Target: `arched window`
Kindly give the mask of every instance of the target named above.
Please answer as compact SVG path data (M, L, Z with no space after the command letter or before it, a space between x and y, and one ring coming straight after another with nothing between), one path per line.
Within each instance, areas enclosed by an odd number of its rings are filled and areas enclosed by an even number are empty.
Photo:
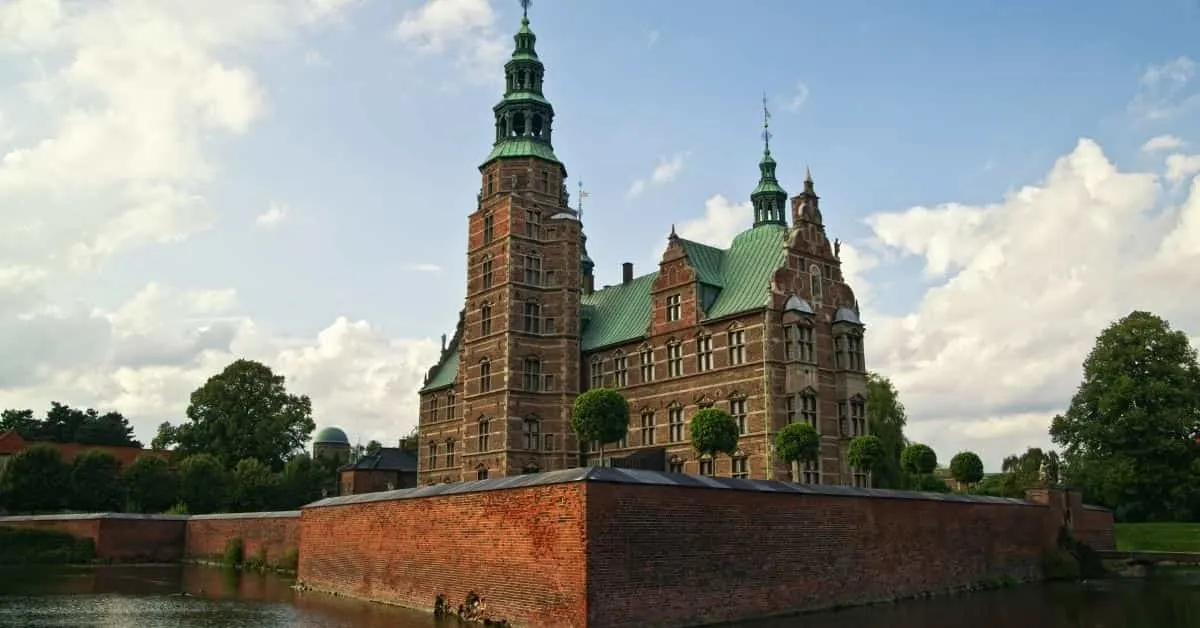
M524 113L518 112L512 116L512 131L511 135L514 137L522 136L526 134L526 119Z

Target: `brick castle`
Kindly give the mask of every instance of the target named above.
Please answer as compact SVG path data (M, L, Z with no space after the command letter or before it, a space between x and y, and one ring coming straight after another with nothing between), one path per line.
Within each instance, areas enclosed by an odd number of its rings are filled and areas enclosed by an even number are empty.
M570 428L572 401L580 391L603 386L618 389L631 404L628 436L603 448L615 466L758 479L791 479L793 470L772 453L775 434L788 423L806 420L816 428L822 439L820 462L795 471L802 482L867 485L870 478L846 464L848 440L867 433L863 329L855 296L842 275L838 243L828 237L810 173L800 194L790 198L778 181L764 116L764 146L758 182L751 195L754 222L724 249L681 238L672 229L657 271L635 277L631 263L624 264L621 284L596 289L579 210L569 205L566 168L552 149L554 109L543 93L544 67L535 50L535 37L525 17L515 36L515 50L505 66L506 92L494 109L496 141L482 166L477 208L469 217L466 299L455 332L420 390L419 482L429 484L560 470L595 461L596 444L579 443ZM742 433L737 454L712 460L699 457L689 443L689 421L697 408L723 407L737 419Z

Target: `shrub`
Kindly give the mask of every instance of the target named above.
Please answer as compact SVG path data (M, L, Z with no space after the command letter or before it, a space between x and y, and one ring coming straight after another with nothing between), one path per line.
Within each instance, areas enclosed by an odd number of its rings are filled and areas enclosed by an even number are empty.
M8 463L0 480L0 491L4 496L6 508L14 512L39 512L60 510L65 506L70 490L70 466L65 462L57 449L45 444L37 444L17 453Z
M950 469L952 477L957 481L968 486L974 485L982 480L984 473L983 464L978 455L970 451L958 452L951 460Z
M739 436L738 426L735 419L726 411L715 408L704 408L695 413L691 422L691 441L697 452L703 455L715 456L719 453L732 454L737 451Z
M131 507L139 512L152 513L167 510L178 497L178 481L165 459L155 456L141 455L123 471L122 478L128 492L128 496Z
M0 527L0 564L16 565L25 564L67 564L92 562L95 558L95 546L92 538L78 538L68 533L56 530L6 527Z
M901 455L901 466L904 471L916 475L927 475L933 473L937 467L937 457L935 452L927 445L916 443L905 448Z
M244 547L243 540L239 537L235 537L228 540L226 544L222 560L223 565L231 567L241 565L244 561Z
M72 508L87 512L105 512L119 510L122 504L122 488L120 482L120 462L108 451L93 449L80 453L74 460L70 473L71 496L70 501Z

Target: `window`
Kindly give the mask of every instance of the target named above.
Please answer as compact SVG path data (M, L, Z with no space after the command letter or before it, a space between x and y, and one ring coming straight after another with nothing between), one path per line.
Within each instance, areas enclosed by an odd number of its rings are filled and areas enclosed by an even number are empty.
M822 288L821 269L815 264L810 266L810 279L812 299L816 302L820 302L822 298Z
M480 419L478 422L478 452L487 452L490 448L490 421L487 419Z
M549 174L546 170L541 172L540 188L542 192L548 192L549 188Z
M814 336L814 331L813 327L807 325L797 326L797 358L801 361L811 363L815 363Z
M526 391L538 392L542 390L541 364L540 359L533 357L528 357L523 359L523 369L524 387Z
M438 446L436 443L430 443L428 446L428 466L432 469L437 468L437 464Z
M678 377L682 375L682 345L677 341L670 341L667 346L668 377Z
M532 285L541 285L542 271L542 261L540 257L534 256L525 256L524 261L524 283Z
M869 474L855 469L853 475L854 486L860 488L868 488L870 485L870 481Z
M789 325L784 327L784 336L785 340L784 344L785 352L785 360L791 360L797 358L796 350L796 346L798 330L795 326Z
M744 363L745 355L745 331L740 329L729 331L727 340L729 356L729 365L739 365Z
M477 480L488 480L488 471L485 467L477 470Z
M712 369L712 340L711 336L701 336L696 339L697 353L697 368L699 372L707 371Z
M804 462L802 468L801 481L805 484L820 484L820 479L819 462Z
M743 456L732 459L732 470L731 477L743 479L748 479L749 475L748 468L748 459Z
M541 309L539 302L527 301L524 306L523 319L523 328L526 333L540 333Z
M621 388L628 386L628 381L627 358L623 352L617 351L614 356L613 360L614 370L614 387Z
M655 413L651 410L644 410L641 414L641 442L643 446L655 445Z
M859 398L855 397L849 402L849 414L852 436L862 436L867 435L867 421L865 415L865 402Z
M812 393L805 393L800 396L801 408L801 420L817 428L818 414L818 404L816 395Z
M640 366L641 382L646 383L654 381L654 360L652 347L646 346L640 350Z
M492 306L488 303L486 303L481 306L480 311L481 322L480 327L481 335L490 335L492 332Z
M456 397L455 392L452 390L447 393L447 418L449 420L456 418Z
M681 312L680 295L677 294L668 296L666 300L667 308L667 321L679 321L681 318Z
M738 426L738 430L739 434L747 434L747 404L745 398L730 399L730 413L734 418Z
M494 218L490 213L483 216L483 240L484 244L490 243L494 238Z
M491 259L487 258L482 263L482 268L481 272L482 278L482 289L490 289L493 284L493 264Z
M699 465L700 474L709 476L714 475L714 460L711 458L701 458Z
M524 448L527 450L536 451L540 443L540 423L537 419L527 418L523 424L522 432Z
M674 458L669 461L668 466L668 472L673 473L680 474L684 473L684 462L678 458Z
M453 467L455 458L455 442L451 440L446 442L445 447L445 467Z
M596 356L591 359L589 372L590 378L590 388L594 389L603 387L603 360L601 356Z
M682 442L684 439L684 425L683 410L682 406L674 405L668 409L669 427L669 442Z
M490 362L485 358L480 364L480 393L491 391L491 371Z
M785 400L786 424L793 424L796 420L796 401L795 397L789 395Z
M429 402L430 410L430 420L431 422L439 420L439 402L436 396L430 398Z
M540 235L541 226L540 223L540 214L535 210L526 210L525 215L525 236L537 239Z
M486 178L486 191L488 195L492 194L495 190L495 175L489 173Z
M835 368L840 369L847 368L848 362L846 352L846 336L839 336L834 339L835 363Z
M855 335L846 336L847 365L849 369L855 371L862 371L864 368L864 362L862 348L862 339Z
M628 431L621 436L618 440L616 444L616 448L621 449L628 448Z
M554 451L554 434L545 434L543 438L543 443L544 451Z

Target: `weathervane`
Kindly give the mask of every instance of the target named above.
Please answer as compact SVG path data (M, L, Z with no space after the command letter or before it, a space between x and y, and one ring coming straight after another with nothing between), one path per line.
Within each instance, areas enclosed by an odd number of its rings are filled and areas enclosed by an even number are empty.
M581 179L578 183L578 217L581 221L582 217L583 207L583 200L590 195L584 190L584 186ZM527 2L530 0L523 0L523 2Z
M771 138L771 134L769 130L770 111L769 111L766 93L764 92L762 101L763 105L763 129L762 136L766 152L769 152L769 143Z
M527 15L529 7L531 3L531 0L519 0L523 10L523 18L527 19Z

